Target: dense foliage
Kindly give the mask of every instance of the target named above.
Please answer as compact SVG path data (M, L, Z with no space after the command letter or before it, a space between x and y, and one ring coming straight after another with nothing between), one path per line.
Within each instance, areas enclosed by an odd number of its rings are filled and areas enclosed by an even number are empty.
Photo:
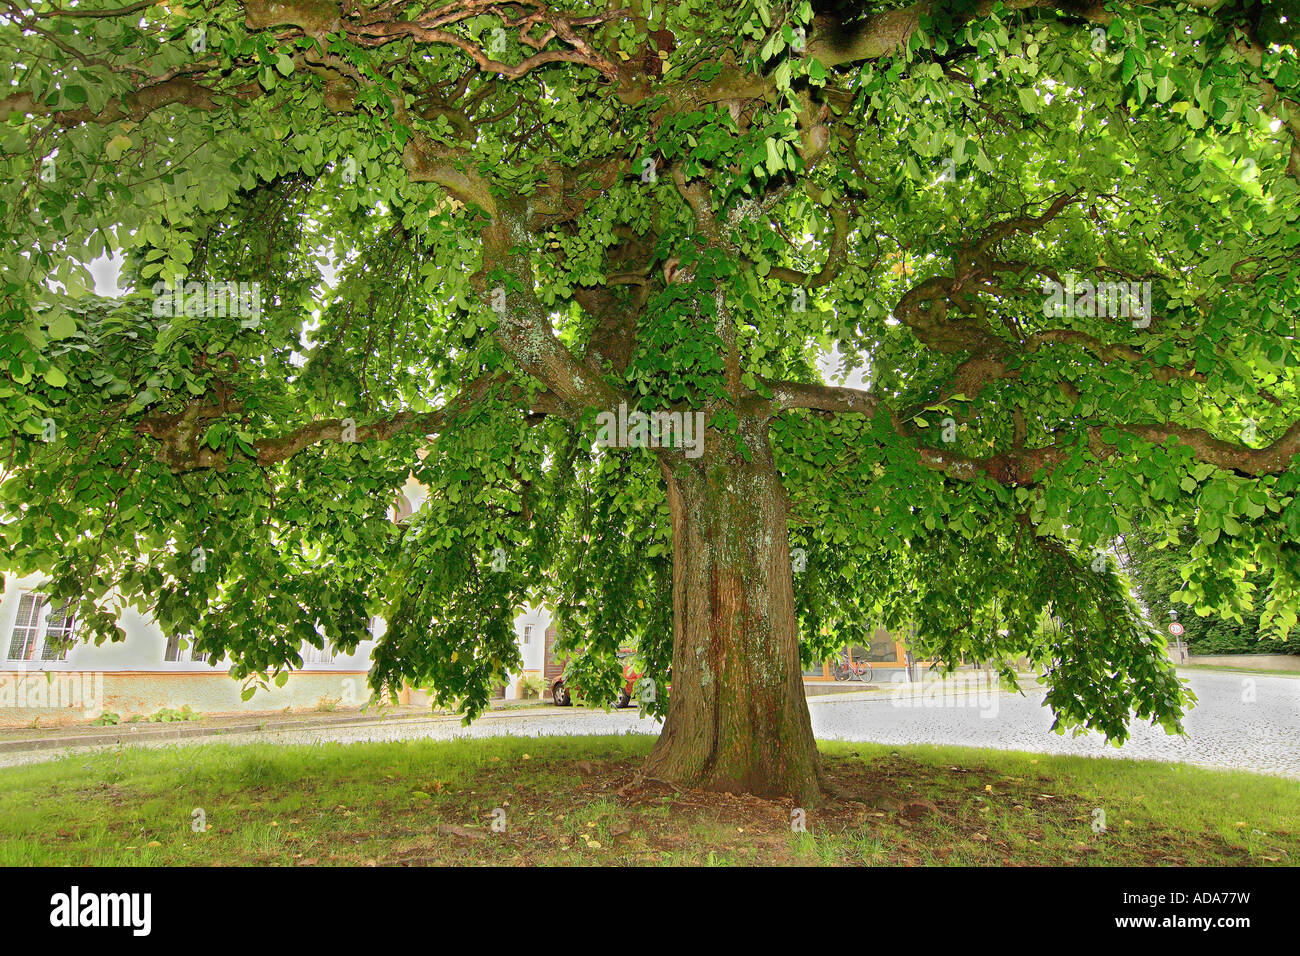
M673 546L666 478L687 464L660 449L595 449L595 415L618 406L707 414L709 449L754 455L742 414L763 417L789 504L796 601L807 658L817 658L876 623L914 622L925 657L995 659L1025 652L1046 671L1061 726L1091 726L1121 740L1131 713L1176 728L1185 698L1163 650L1100 549L1117 536L1197 529L1185 591L1194 607L1235 608L1257 572L1261 626L1280 636L1295 624L1300 586L1300 359L1294 321L1300 306L1300 75L1293 3L952 2L813 5L806 0L460 0L456 2L17 0L0 7L0 437L6 445L0 533L9 570L49 574L56 597L77 599L84 635L118 639L117 608L129 602L254 676L298 666L301 641L355 647L375 614L390 622L374 658L378 686L414 679L474 713L516 658L511 619L524 600L550 601L569 640L612 676L614 648L638 641L652 673L666 682L673 637ZM258 285L257 314L160 313L160 285L177 280ZM126 294L92 295L85 262L114 249L125 255ZM410 472L431 492L412 522L394 525L387 511ZM862 389L822 369L830 352L866 372Z
M1232 569L1227 580L1217 582L1201 601L1183 602L1187 592L1182 571L1195 565L1190 553L1197 541L1193 530L1185 527L1172 540L1152 541L1133 534L1118 545L1125 568L1154 624L1167 627L1174 612L1185 630L1181 638L1194 655L1249 654L1295 654L1297 645L1294 639L1278 638L1261 629L1261 611L1267 598L1269 579L1263 572ZM1237 582L1236 575L1244 578L1244 588Z

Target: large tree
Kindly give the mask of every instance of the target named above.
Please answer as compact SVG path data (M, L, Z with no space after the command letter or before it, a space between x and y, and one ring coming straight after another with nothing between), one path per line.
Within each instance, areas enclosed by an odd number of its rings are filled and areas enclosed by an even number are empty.
M1195 525L1198 562L1267 572L1269 626L1294 623L1300 554L1297 247L1300 243L1300 87L1295 4L943 0L855 5L763 0L433 0L429 2L0 0L0 138L3 538L11 570L49 574L54 597L77 599L83 635L118 639L117 609L131 603L254 678L297 666L302 641L354 648L375 613L389 623L374 655L377 689L413 680L474 715L516 657L510 620L527 599L551 602L568 642L606 675L615 647L635 641L658 683L665 724L644 774L682 784L815 801L824 790L799 670L875 624L913 627L919 656L947 661L1028 655L1043 670L1060 728L1092 727L1119 741L1135 716L1178 730L1185 692L1102 549L1119 534ZM642 448L607 422L619 410L705 416L702 437ZM85 263L113 250L125 256L122 296L91 295ZM176 309L173 282L246 283L259 308L213 310L222 286L195 287ZM394 525L386 511L411 471L431 494L412 522Z

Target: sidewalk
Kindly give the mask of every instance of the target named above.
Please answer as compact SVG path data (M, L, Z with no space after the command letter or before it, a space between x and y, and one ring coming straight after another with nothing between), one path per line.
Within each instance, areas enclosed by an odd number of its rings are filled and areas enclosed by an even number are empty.
M422 706L389 706L368 711L277 713L206 716L199 720L162 723L140 722L98 727L87 724L33 729L17 728L0 730L0 755L54 750L108 747L232 735L265 734L298 730L328 730L335 727L362 728L366 726L461 723L461 715L445 712L433 712ZM958 685L952 691L959 694L1007 693L1001 688L971 685L972 673L963 672L943 678L931 675L918 682L845 682L827 686L821 693L808 693L808 706L865 701L888 701L898 694L946 693L950 684ZM475 723L529 716L573 717L604 713L599 708L557 708L547 700L497 700ZM1021 674L1022 689L1029 691L1039 686L1030 676Z
M199 720L155 723L145 721L104 726L80 725L31 729L13 728L0 730L0 753L25 752L63 748L104 747L167 740L341 726L418 721L461 721L459 714L435 713L424 707L399 707L372 708L369 712L351 711L342 713L308 712L293 714L276 713L255 715L245 714L203 717ZM505 717L516 711L530 712L547 705L534 701L496 701L479 720Z
M863 701L889 701L901 696L909 697L936 694L952 695L1013 694L1018 693L1002 687L994 676L991 683L984 683L983 672L967 670L944 676L923 673L918 681L878 681L867 684L856 682L845 682L834 685L837 692L813 694L807 695L808 705ZM1033 674L1018 674L1021 692L1028 693L1042 690L1043 686Z

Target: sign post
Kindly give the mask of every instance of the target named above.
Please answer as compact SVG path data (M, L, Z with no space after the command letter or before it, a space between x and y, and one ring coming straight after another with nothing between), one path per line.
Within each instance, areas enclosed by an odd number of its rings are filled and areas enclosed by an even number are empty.
M1178 663L1186 663L1186 656L1184 652L1181 636L1184 632L1184 627L1177 620L1177 612L1171 610L1170 615L1174 619L1168 626L1168 632L1175 637L1175 647Z

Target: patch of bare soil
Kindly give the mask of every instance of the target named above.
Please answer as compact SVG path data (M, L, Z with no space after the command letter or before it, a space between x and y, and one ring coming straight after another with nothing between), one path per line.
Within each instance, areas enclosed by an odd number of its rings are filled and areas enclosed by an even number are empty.
M826 759L826 799L820 806L803 808L788 800L767 800L750 795L684 789L640 776L640 759L532 759L524 772L519 765L489 763L462 785L413 781L416 790L380 798L358 817L352 839L334 833L331 848L297 847L303 857L324 862L410 866L462 864L563 865L628 865L673 863L942 865L947 862L1002 866L1089 862L1153 865L1250 862L1247 853L1212 834L1164 833L1157 825L1131 826L1122 834L1093 832L1090 801L1077 794L1062 794L1048 775L1016 777L985 768L930 766L898 755L872 759L850 755ZM800 829L813 835L813 842L796 838ZM500 829L492 825L499 814L509 823Z

